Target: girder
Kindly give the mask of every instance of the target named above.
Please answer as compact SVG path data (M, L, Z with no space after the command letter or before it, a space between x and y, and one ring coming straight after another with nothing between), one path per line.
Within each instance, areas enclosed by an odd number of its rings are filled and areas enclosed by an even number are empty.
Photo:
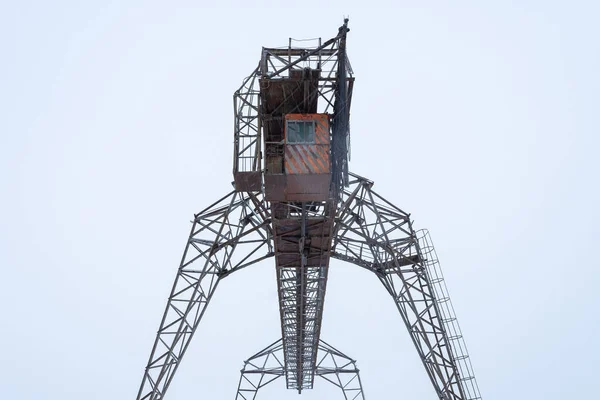
M440 283L441 271L430 269L437 265L437 258L432 260L433 248L424 253L417 233L413 228L409 215L372 190L373 182L354 174L350 174L352 180L342 196L336 219L331 257L354 263L374 272L393 299L406 326L439 398L447 400L481 399L468 359L468 355L459 342L456 335L450 336L448 332L457 332L457 322L454 313L444 312L443 303L450 301L447 294L442 298L438 297L443 291L437 287ZM437 279L431 278L434 272ZM463 363L469 367L463 369Z
M373 191L371 181L350 173L349 187L342 193L339 205L328 202L268 204L259 194L232 192L195 216L192 229L143 378L137 399L159 399L163 398L220 280L231 273L275 255L281 315L282 340L278 346L280 369L271 370L271 378L285 376L288 388L299 390L313 387L315 375L326 378L327 370L322 369L318 357L323 305L330 257L353 263L373 272L393 299L439 398L445 400L473 400L481 398L468 355L428 233L414 231L409 215Z
M306 203L273 203L273 228L283 346L287 388L300 391L312 388L316 361L317 347L320 333L323 305L326 288L334 211L333 202L312 203L310 208Z
M270 210L260 195L232 192L194 216L192 227L184 252L143 377L136 399L158 400L163 398L212 297L219 282L222 278L233 272L273 256Z
M284 362L284 350L283 339L279 340L252 356L244 362L244 367L241 371L240 379L236 396L236 400L256 400L259 390L277 379L286 375L286 370ZM317 348L319 355L314 372L315 376L319 377L341 389L345 400L364 400L365 398L359 373L355 361L340 351L320 339Z

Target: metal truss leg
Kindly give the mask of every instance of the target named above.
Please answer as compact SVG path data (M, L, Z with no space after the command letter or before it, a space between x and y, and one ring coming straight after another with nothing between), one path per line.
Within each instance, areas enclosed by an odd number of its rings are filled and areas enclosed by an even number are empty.
M281 338L279 340L254 355L245 361L244 367L241 371L240 380L236 397L236 400L252 400L256 399L258 390L268 384L285 375L285 368L283 350L283 342Z
M356 361L352 359L320 339L319 344L319 351L322 357L317 364L315 374L316 375L339 387L343 392L345 400L365 399L360 378L359 371L356 366Z
M409 215L370 189L373 183L367 179L351 174L351 185L343 193L341 206L338 210L336 229L334 233L332 257L354 263L375 273L394 300L439 398L449 400L477 398L465 395L464 382L460 375L456 357L434 289L433 282L428 271Z
M255 400L259 389L276 380L286 374L282 339L279 340L249 358L241 371L241 375L237 393L236 400ZM315 369L315 375L320 377L342 389L345 400L365 399L359 374L355 361L320 339L318 349L321 355Z
M269 207L261 196L249 193L231 192L195 216L190 234L185 249L144 374L136 399L163 399L165 394L220 280L231 273L269 257L273 256L272 239Z

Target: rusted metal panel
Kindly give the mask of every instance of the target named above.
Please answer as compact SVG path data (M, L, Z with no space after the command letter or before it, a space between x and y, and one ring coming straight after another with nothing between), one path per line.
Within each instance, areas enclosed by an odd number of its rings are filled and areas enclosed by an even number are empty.
M331 174L304 174L292 175L287 175L286 196L286 200L291 201L316 201L328 199L331 178Z
M261 191L262 187L261 172L259 171L239 171L234 173L234 179L235 187L236 191L241 192L254 192Z
M329 199L329 191L331 179L331 174L301 174L297 175L275 174L265 174L264 179L265 198L269 201L273 202L282 201L322 201Z
M291 120L296 121L315 121L315 144L324 145L330 145L329 122L329 114L305 113L290 113L285 115L285 120L287 121Z
M284 154L284 169L287 176L286 199L290 201L309 201L324 200L328 198L330 193L331 175L329 116L325 114L289 114L285 116L285 121L313 121L315 125L314 143L286 143Z
M295 113L315 115L317 108L319 70L303 69L289 70L289 77L282 79L270 79L263 77L260 81L260 89L263 118L263 135L265 143L265 196L268 201L288 201L287 196L284 136L285 114ZM296 152L302 152L302 156L298 153L293 159L301 165L303 170L319 173L327 172L325 168L330 164L328 158L324 160L327 150L323 149L297 149ZM319 131L320 136L326 127L322 127ZM320 137L319 144L324 140ZM310 164L312 169L307 169Z
M275 201L286 201L285 191L286 185L286 176L283 174L264 174L265 192L265 199L272 202Z
M285 170L286 174L326 174L330 172L329 150L329 146L323 145L309 145L301 144L297 145L287 144L285 151Z
M285 173L289 175L304 174L327 174L331 172L330 149L329 124L329 116L326 114L289 114L284 118L288 121L314 121L315 125L315 132L314 143L301 143L297 144L287 143L285 146L285 156L284 163Z
M268 155L267 154L265 163L266 165L266 174L281 174L284 172L283 169L283 156L273 155Z
M291 113L316 113L317 109L318 93L318 78L313 78L314 74L308 73L306 78L297 78L293 76L290 78L278 79L260 78L260 91L262 100L263 110L264 114L272 114L281 116Z

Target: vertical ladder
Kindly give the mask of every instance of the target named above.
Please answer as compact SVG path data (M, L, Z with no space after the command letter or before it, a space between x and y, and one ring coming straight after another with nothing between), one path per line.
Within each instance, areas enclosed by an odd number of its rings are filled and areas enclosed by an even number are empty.
M430 234L425 228L416 232L419 245L424 264L430 279L434 292L435 297L450 344L452 357L458 369L460 376L460 381L464 391L467 400L480 400L481 396L467 349L445 282L435 249L433 246Z

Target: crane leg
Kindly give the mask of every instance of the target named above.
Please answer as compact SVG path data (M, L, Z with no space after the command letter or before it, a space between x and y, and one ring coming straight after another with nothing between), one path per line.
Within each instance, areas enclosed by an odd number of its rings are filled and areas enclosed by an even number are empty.
M283 342L281 338L279 340L254 355L245 361L241 374L236 397L236 400L255 400L259 389L285 375L285 367L283 351Z
M465 395L464 381L459 372L455 349L441 308L440 299L436 299L435 282L430 275L409 215L383 198L372 190L373 182L351 173L351 185L344 190L341 204L337 216L337 225L334 232L332 257L359 265L375 273L394 301L433 385L438 397L445 400L452 400L478 398Z
M273 256L272 239L269 207L259 194L232 192L194 216L192 227L184 252L144 374L137 396L138 400L156 400L163 399L166 392L220 280L231 273L269 257Z
M342 390L344 396L344 400L365 400L365 397L361 382L358 368L355 366L357 362L320 339L319 344L320 359L317 364L316 368L315 375L320 377L337 386Z

